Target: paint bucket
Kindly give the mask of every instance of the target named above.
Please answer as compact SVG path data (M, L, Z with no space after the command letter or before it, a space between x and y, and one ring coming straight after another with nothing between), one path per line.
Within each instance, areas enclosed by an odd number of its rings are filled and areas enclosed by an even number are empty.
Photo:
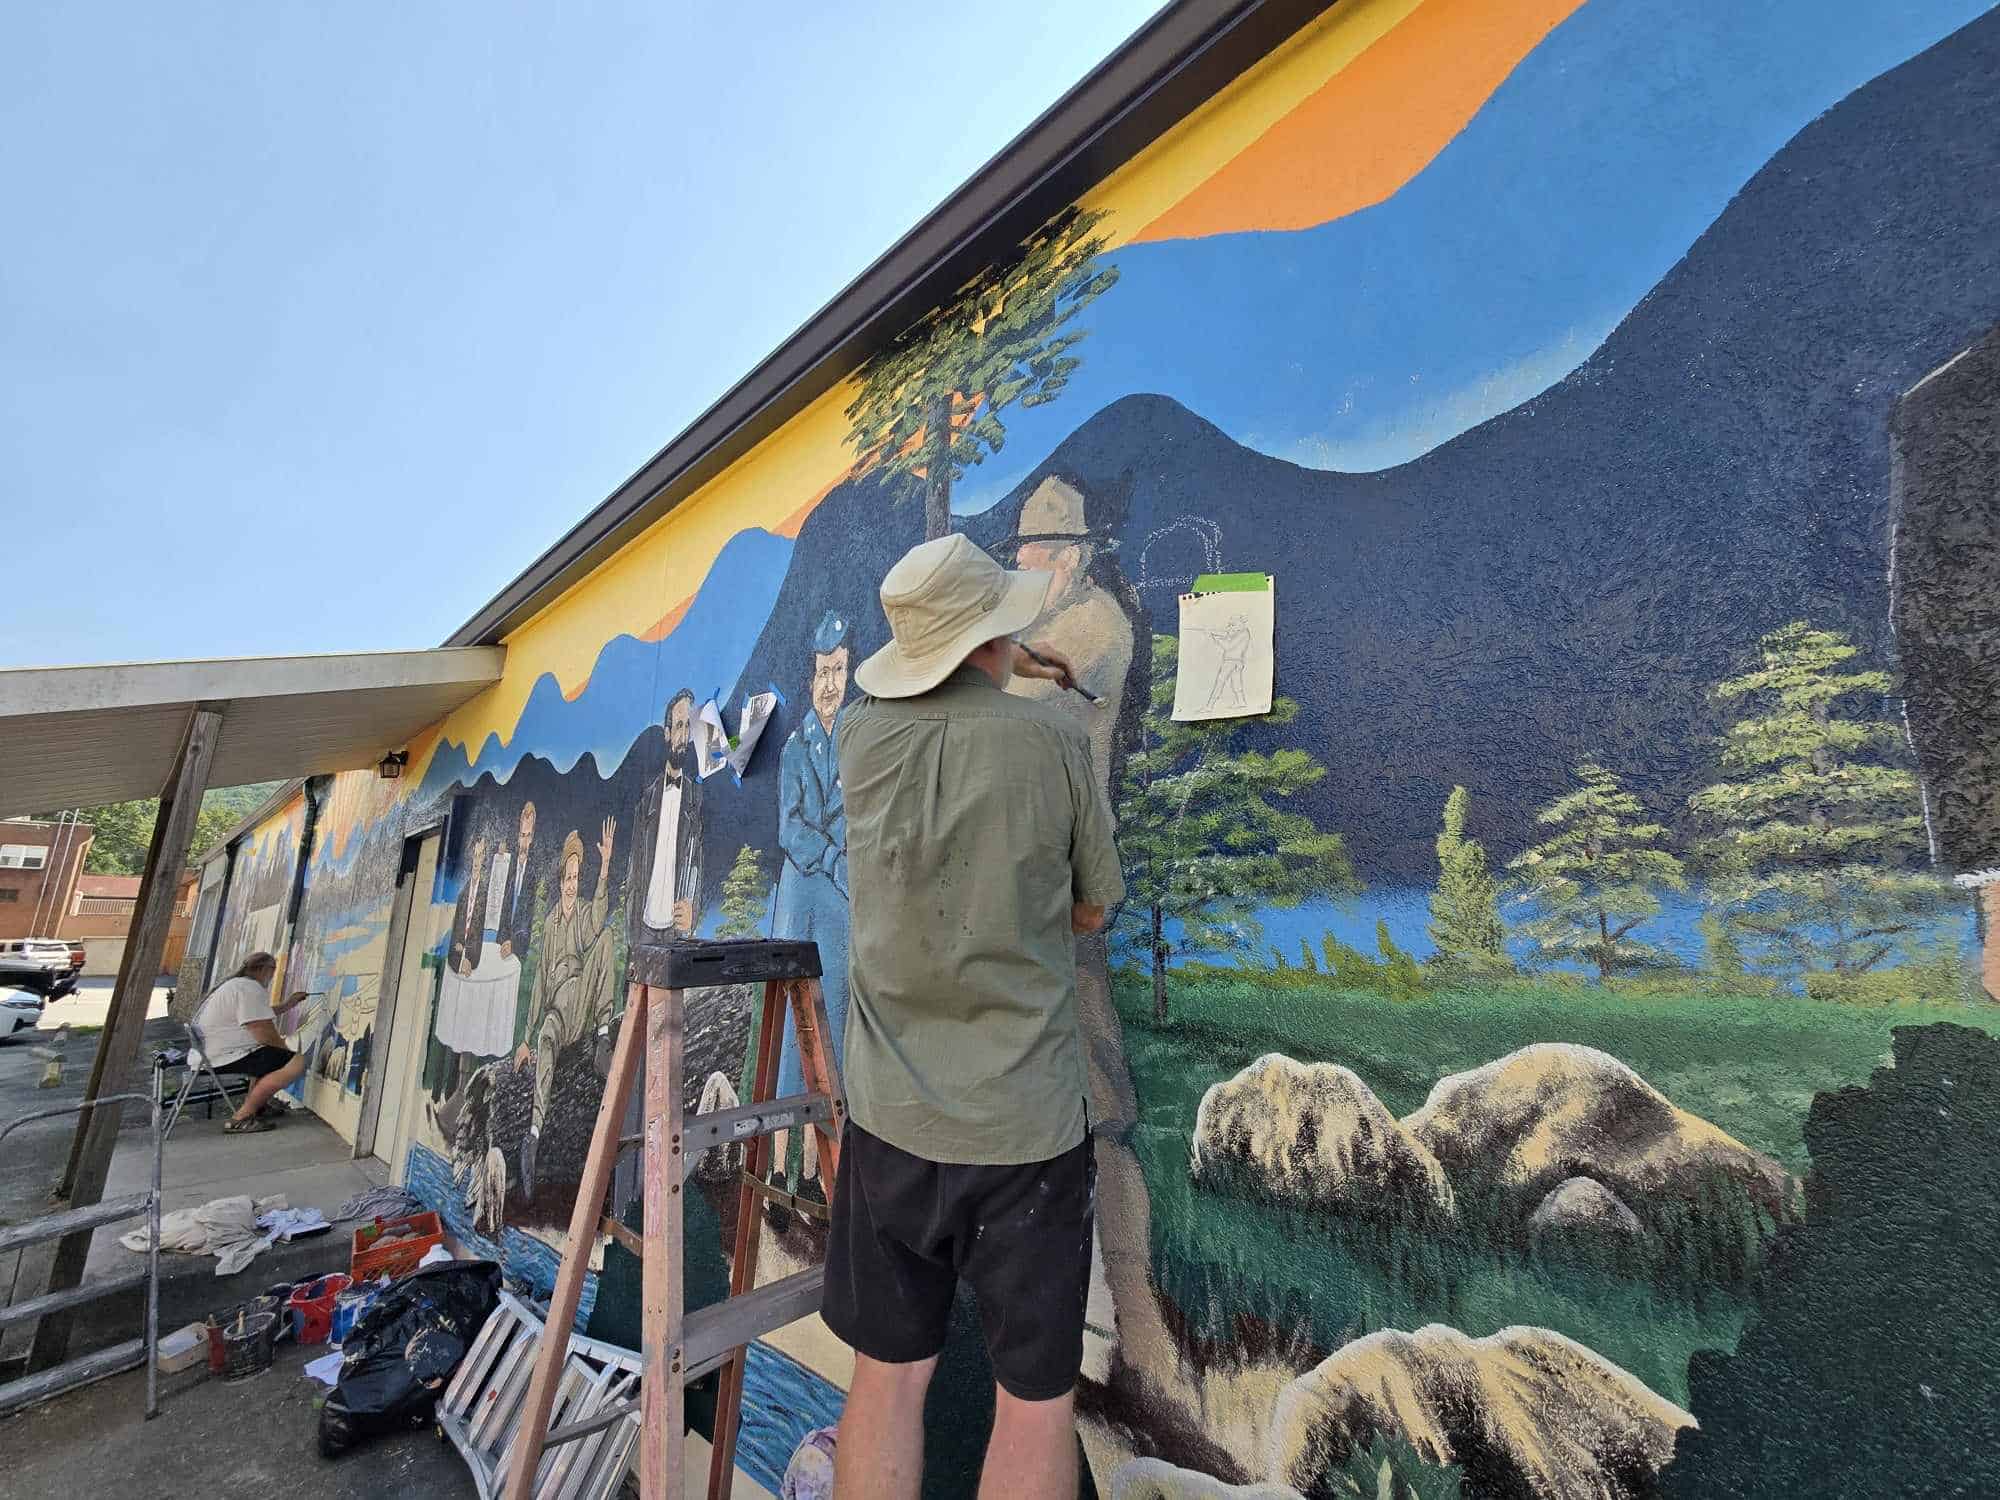
M330 1333L331 1343L344 1344L356 1322L379 1295L380 1285L371 1284L366 1286L352 1287L338 1294L334 1303Z
M271 1288L258 1296L211 1313L203 1322L208 1335L208 1369L212 1375L223 1375L227 1354L221 1331L242 1317L265 1313L272 1314L271 1340L273 1344L292 1330L292 1320L287 1306L294 1288L293 1284L285 1283Z
M238 1379L268 1370L272 1363L277 1315L270 1312L243 1313L218 1330L224 1353L222 1375L229 1379Z
M324 1344L330 1337L335 1303L340 1294L352 1286L352 1279L344 1273L335 1272L294 1288L288 1303L295 1339L302 1346Z

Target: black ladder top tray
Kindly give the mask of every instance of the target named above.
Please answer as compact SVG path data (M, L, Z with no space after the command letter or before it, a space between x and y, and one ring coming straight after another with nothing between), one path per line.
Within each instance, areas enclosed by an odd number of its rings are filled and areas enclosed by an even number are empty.
M819 977L823 972L816 943L809 940L752 939L728 940L681 939L671 943L634 946L630 955L630 980L656 988L695 989L742 983Z

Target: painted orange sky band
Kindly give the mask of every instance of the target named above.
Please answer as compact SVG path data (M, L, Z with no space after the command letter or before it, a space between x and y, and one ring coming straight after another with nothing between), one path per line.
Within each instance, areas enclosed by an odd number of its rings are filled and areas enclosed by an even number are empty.
M1420 173L1467 123L1524 57L1582 4L1582 0L1423 0L1412 13L1217 172L1138 233L1133 243L1255 230L1298 230L1323 224L1385 200Z

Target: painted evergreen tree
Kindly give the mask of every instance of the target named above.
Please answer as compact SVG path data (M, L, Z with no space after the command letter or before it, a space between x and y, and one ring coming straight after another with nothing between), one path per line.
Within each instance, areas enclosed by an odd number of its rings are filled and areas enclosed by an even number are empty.
M1499 885L1487 866L1483 845L1464 836L1464 824L1469 797L1466 788L1455 785L1445 804L1436 847L1440 868L1438 884L1431 895L1429 934L1437 952L1430 965L1440 974L1454 978L1472 978L1511 970L1504 944L1505 932L1498 910Z
M1667 832L1662 825L1643 820L1644 808L1611 771L1588 761L1575 769L1578 786L1539 811L1536 823L1553 831L1549 838L1509 861L1514 899L1533 908L1533 915L1517 929L1534 942L1543 960L1581 959L1595 965L1601 983L1618 972L1672 962L1662 951L1631 936L1637 928L1660 914L1659 890L1687 888L1681 860L1657 845Z
M1949 893L1918 864L1925 847L1916 775L1894 760L1903 738L1899 726L1883 715L1891 681L1887 672L1849 668L1859 650L1841 634L1799 621L1764 636L1756 669L1718 685L1718 698L1743 704L1744 714L1722 738L1721 768L1733 777L1696 793L1690 804L1719 829L1708 845L1710 896L1750 965L1769 972L1852 980L1918 941L1928 919L1944 911Z
M1069 208L1050 221L1005 262L991 266L948 301L862 365L857 375L862 390L847 410L859 473L879 470L921 478L924 483L924 540L933 540L951 531L950 489L969 467L1002 448L1006 433L999 414L1012 405L1037 406L1057 399L1080 360L1070 352L1085 334L1065 328L1078 312L1117 281L1117 269L1096 262L1106 243L1094 230L1103 214Z
M768 886L760 866L759 853L745 844L740 849L723 883L721 891L721 920L716 935L722 939L756 937L763 933L768 905Z
M1111 935L1121 954L1143 959L1150 968L1155 1022L1167 1020L1166 963L1173 950L1166 926L1178 923L1184 952L1255 953L1262 947L1259 908L1294 906L1311 896L1350 896L1360 889L1340 835L1319 829L1309 817L1278 805L1324 778L1326 768L1303 750L1284 748L1268 754L1231 748L1244 719L1180 723L1171 718L1178 641L1172 636L1153 637L1152 688L1139 743L1127 756L1120 792L1118 829L1129 893ZM1258 723L1283 726L1297 719L1297 702L1281 697Z

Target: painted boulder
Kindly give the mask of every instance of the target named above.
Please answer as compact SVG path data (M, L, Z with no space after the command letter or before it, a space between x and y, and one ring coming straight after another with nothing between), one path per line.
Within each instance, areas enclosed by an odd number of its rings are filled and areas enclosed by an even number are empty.
M1643 1234L1643 1226L1630 1208L1611 1191L1588 1177L1572 1177L1563 1182L1546 1196L1530 1216L1530 1229L1537 1234L1564 1232L1590 1233L1622 1238Z
M1629 1206L1665 1197L1696 1203L1715 1182L1731 1183L1774 1219L1786 1216L1791 1200L1790 1177L1777 1162L1742 1144L1708 1121L1680 1109L1619 1059L1593 1048L1567 1043L1539 1043L1473 1070L1445 1077L1434 1086L1424 1106L1401 1122L1443 1165L1462 1190L1471 1182L1496 1189L1526 1209L1570 1178L1587 1177L1610 1189Z
M1652 1493L1655 1473L1672 1458L1677 1430L1694 1423L1690 1415L1593 1351L1549 1329L1510 1326L1487 1338L1473 1339L1453 1328L1432 1324L1413 1333L1383 1330L1350 1343L1291 1383L1279 1398L1270 1441L1270 1478L1315 1499L1331 1491L1324 1482L1355 1450L1397 1436L1432 1464L1457 1464L1480 1493L1535 1496L1539 1500L1634 1500Z
M1437 1158L1410 1134L1351 1069L1328 1063L1302 1063L1276 1053L1263 1056L1232 1078L1209 1087L1198 1108L1191 1146L1191 1170L1197 1183L1220 1190L1246 1192L1305 1208L1358 1210L1430 1218L1453 1213L1453 1191Z

